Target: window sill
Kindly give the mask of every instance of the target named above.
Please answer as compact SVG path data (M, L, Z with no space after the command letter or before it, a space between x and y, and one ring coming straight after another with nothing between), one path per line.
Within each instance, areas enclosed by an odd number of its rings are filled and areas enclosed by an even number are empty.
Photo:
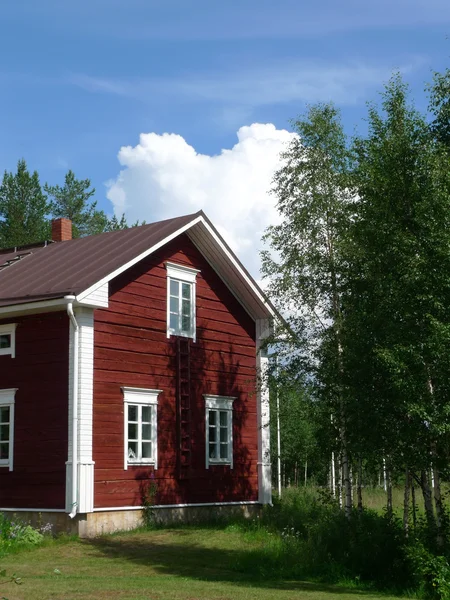
M138 466L155 466L155 460L150 460L152 461L143 461L127 462L127 467Z

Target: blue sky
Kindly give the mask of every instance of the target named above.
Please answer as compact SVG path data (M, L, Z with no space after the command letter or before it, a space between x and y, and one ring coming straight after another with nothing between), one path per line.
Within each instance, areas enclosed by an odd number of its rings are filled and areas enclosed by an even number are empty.
M248 0L220 2L213 0L3 0L1 14L0 65L0 169L14 169L18 158L25 157L30 168L39 170L42 181L61 182L68 167L80 177L89 177L95 185L100 206L112 214L105 181L115 181L131 165L119 165L118 152L122 146L137 147L140 134L179 134L198 153L212 157L236 145L238 128L256 123L273 123L277 129L289 129L289 119L302 112L307 102L334 100L342 110L345 126L351 133L365 114L365 100L374 100L392 71L400 68L422 107L426 106L423 84L431 79L431 70L443 70L449 63L450 7L447 0L380 0L376 3L350 0L316 2L296 0ZM130 214L152 219L151 201L144 207L124 192L128 199L122 206L134 206ZM176 209L183 212L182 198Z

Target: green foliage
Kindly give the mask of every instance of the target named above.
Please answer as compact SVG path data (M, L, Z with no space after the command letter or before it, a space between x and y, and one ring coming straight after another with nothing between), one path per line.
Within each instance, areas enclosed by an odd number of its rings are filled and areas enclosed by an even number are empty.
M152 472L149 480L143 480L140 487L141 499L141 504L143 508L143 515L144 523L147 528L152 528L155 524L155 519L153 507L155 505L158 491L158 485Z
M0 248L6 248L25 245L45 240L50 237L50 226L47 219L50 209L45 196L42 191L37 171L31 175L24 160L19 160L16 173L5 172L0 187Z
M108 228L108 219L106 215L103 211L97 209L97 202L92 200L95 193L95 189L91 187L91 183L89 179L81 180L77 180L73 172L69 170L65 177L64 186L45 184L44 189L48 195L52 214L54 218L63 217L72 220L72 227L73 237L75 238L102 233Z
M138 219L134 224L129 225L126 219L124 213L119 220L115 214L109 219L104 231L113 231L127 229L130 227L135 227L140 225L144 225L147 223L144 221L140 222Z
M411 571L417 586L421 591L424 597L434 600L447 600L450 596L450 566L446 557L441 555L436 555L431 552L418 540L406 547L406 555L409 562Z
M5 554L20 547L32 547L37 546L43 543L46 534L51 534L51 525L47 524L37 529L28 524L22 522L17 519L11 520L0 513L0 555Z

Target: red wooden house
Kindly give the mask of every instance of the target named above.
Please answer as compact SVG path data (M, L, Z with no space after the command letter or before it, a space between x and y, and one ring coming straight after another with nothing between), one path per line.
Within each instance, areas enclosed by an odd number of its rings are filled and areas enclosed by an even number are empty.
M203 213L199 213L134 228L72 240L70 220L53 221L53 241L32 246L0 251L0 511L19 513L26 519L40 518L87 535L135 526L141 517L142 493L152 485L156 515L184 517L190 511L257 506L271 501L267 388L257 374L265 370L267 359L259 344L269 331L269 323L274 311L262 292Z

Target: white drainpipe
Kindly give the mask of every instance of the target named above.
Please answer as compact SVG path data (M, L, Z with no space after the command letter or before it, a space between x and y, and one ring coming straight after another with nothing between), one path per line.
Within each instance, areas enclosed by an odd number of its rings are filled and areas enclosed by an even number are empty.
M78 478L78 376L79 354L79 326L75 317L73 309L73 303L76 296L66 296L67 304L67 313L72 323L74 329L73 344L73 369L72 392L72 491L72 509L68 516L74 518L77 512Z

